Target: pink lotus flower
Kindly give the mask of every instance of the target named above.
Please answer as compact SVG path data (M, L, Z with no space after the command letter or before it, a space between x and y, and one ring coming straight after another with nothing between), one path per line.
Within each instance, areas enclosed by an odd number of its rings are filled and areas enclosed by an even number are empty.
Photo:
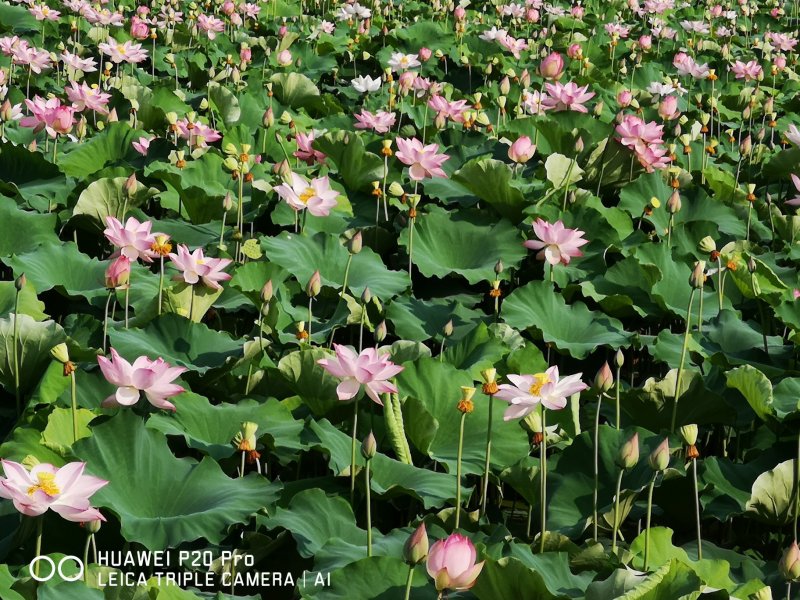
M337 387L337 393L339 400L348 400L354 398L363 384L366 393L375 403L382 405L379 393L397 393L397 387L387 380L402 371L404 367L396 365L390 361L387 355L379 355L375 348L368 348L358 354L349 347L334 343L336 358L325 358L317 361L323 368L334 376L342 380Z
M149 138L143 136L136 141L132 142L132 146L137 152L143 156L146 156L148 152L150 143L155 139L155 137Z
M453 533L445 539L435 542L429 550L426 564L427 572L434 580L437 591L450 590L466 590L473 587L484 566L485 561L476 564L477 554L474 546L470 539L457 533Z
M151 233L152 224L150 221L140 222L134 217L129 217L124 226L119 220L112 216L106 216L107 227L104 231L104 235L113 245L119 249L119 253L132 261L140 259L147 263L152 262L154 256L151 247L155 240L155 234Z
M34 16L37 21L57 21L61 14L59 11L52 10L46 4L34 4L27 10Z
M125 286L129 283L130 275L130 261L125 255L121 255L110 264L105 273L105 287L108 289L116 289Z
M397 138L396 142L399 149L396 155L401 162L410 167L409 174L412 180L420 181L428 177L447 177L446 173L442 170L441 165L451 157L444 154L436 154L439 148L438 144L431 144L423 146L422 142L415 138L409 139Z
M6 477L0 477L0 497L10 499L18 511L27 516L38 516L50 509L71 522L106 521L98 509L92 507L89 500L90 496L110 482L84 474L85 462L71 462L59 468L47 463L40 463L32 467L29 472L22 464L3 459L0 463Z
M293 57L291 53L287 48L277 54L277 61L279 66L286 67L291 65L293 61Z
M75 108L64 105L56 98L45 100L36 95L33 100L25 99L26 105L31 112L33 116L21 118L20 125L24 127L33 127L35 134L44 129L50 137L56 138L59 133L63 135L70 132L75 122Z
M567 403L567 397L584 390L590 387L580 380L582 373L559 378L558 366L552 366L544 372L531 375L506 375L511 384L501 384L495 397L509 403L509 407L504 414L504 421L524 417L535 410L540 403L547 409L556 410L563 409Z
M186 118L178 120L176 124L179 136L188 141L190 146L201 148L207 147L208 143L216 142L222 138L221 134L216 130L206 125L199 121L190 121Z
M142 391L150 403L158 408L175 411L175 406L167 400L185 391L180 385L172 383L174 379L186 371L185 367L173 367L161 358L151 360L145 356L138 357L132 364L123 358L112 347L110 359L98 355L98 363L103 374L107 381L118 388L116 392L103 401L102 407L130 406L135 405L139 400Z
M743 79L746 81L758 80L763 74L763 70L756 60L751 60L746 63L737 60L731 67L731 71L735 74L736 79Z
M709 75L710 71L709 67L705 63L701 65L697 64L693 58L682 52L678 52L673 59L673 64L679 73L685 75L689 75L697 79L704 79Z
M498 43L504 48L510 51L516 60L521 58L521 52L528 49L528 45L525 39L518 39L507 34L496 38Z
M562 84L558 82L554 83L546 83L545 88L548 96L542 101L544 105L556 111L570 110L587 114L588 110L583 104L595 96L595 92L588 92L588 84L582 87L573 82Z
M102 53L108 56L113 63L138 63L146 59L148 55L147 51L143 49L141 44L134 43L129 40L122 43L118 42L110 36L107 41L108 42L97 44Z
M451 102L442 96L438 95L433 95L428 102L428 106L437 112L437 115L443 123L444 119L448 119L461 124L464 120L463 114L467 108L467 100L460 100Z
M60 56L65 65L71 69L85 73L96 72L96 60L90 57L84 59L77 55L71 53L65 50Z
M618 141L623 145L633 150L641 165L649 172L668 166L670 162L666 148L662 146L663 142L663 126L653 122L645 122L640 118L634 115L625 115L622 122L618 124L615 130L620 137Z
M355 114L354 117L358 122L354 127L360 129L372 129L377 133L382 134L387 133L394 125L396 121L396 114L384 111L378 111L374 114L364 109L359 113Z
M315 139L315 133L312 131L308 133L297 132L296 137L296 142L299 149L293 153L293 156L303 161L310 166L316 163L322 164L325 160L326 156L325 154L313 148L312 145Z
M665 120L672 120L677 118L680 116L680 112L677 108L678 102L678 98L675 96L670 95L663 97L658 106L658 113L661 118Z
M522 135L510 147L508 151L508 158L515 162L523 164L528 162L532 157L536 150L536 145L532 144L531 139L527 136Z
M796 190L799 193L794 198L785 202L786 205L793 206L800 206L800 177L794 174L791 174L791 178Z
M562 76L564 69L564 60L561 54L557 52L552 52L545 58L541 62L539 66L539 72L542 78L556 80Z
M556 221L553 225L539 218L532 225L534 232L540 240L529 240L523 243L529 249L538 250L537 259L544 260L554 266L560 263L567 265L573 257L579 257L584 254L578 249L589 241L581 237L586 233L576 229L565 228L561 220Z
M173 264L182 271L182 275L177 275L175 279L193 285L201 282L208 287L214 290L221 289L220 281L226 281L231 279L231 275L221 271L230 264L233 260L207 257L204 256L202 248L198 248L191 253L186 245L180 244L177 248L178 254L170 253L169 256Z
M197 23L198 27L201 31L205 32L209 40L215 39L217 33L223 32L225 26L224 21L216 17L202 14L197 17Z
M85 83L78 84L73 81L69 86L65 86L64 90L76 111L83 111L87 109L103 114L109 113L106 107L111 97L110 94L102 92L98 86L90 86Z
M338 192L330 188L328 176L312 179L310 182L298 174L291 172L288 178L290 182L275 186L274 191L292 208L298 212L307 209L310 214L320 217L328 216L331 209L337 205Z

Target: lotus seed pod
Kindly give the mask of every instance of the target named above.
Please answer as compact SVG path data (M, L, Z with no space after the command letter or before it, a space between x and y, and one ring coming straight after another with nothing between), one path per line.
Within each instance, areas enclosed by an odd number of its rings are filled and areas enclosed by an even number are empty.
M697 439L698 435L698 426L695 424L690 424L681 427L680 430L681 435L685 442L688 446L692 446L696 444Z

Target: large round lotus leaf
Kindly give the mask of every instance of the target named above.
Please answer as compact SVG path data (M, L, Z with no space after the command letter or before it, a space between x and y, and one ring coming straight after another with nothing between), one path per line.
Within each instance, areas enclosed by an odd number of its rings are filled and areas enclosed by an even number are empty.
M0 257L6 257L33 251L43 244L58 242L55 232L56 220L55 215L42 215L32 212L20 210L10 198L1 198L0 203L0 221L3 225L3 234L0 238Z
M121 329L109 331L110 344L126 359L131 360L143 355L153 358L160 357L172 365L183 366L191 370L203 373L213 368L222 366L229 359L240 354L244 340L235 340L225 333L216 331L201 323L195 323L175 314L165 314L149 323L144 329Z
M478 211L449 212L433 206L418 213L413 236L412 260L423 275L430 277L443 277L456 272L472 284L494 279L494 266L501 259L506 268L517 267L528 252L523 245L523 239L516 227L504 220L500 220ZM405 228L401 234L400 244L409 252L409 229Z
M511 293L502 305L501 315L505 322L518 329L534 328L540 331L544 341L553 343L557 348L569 351L576 358L584 358L600 346L607 346L614 349L628 345L628 337L620 321L607 317L601 313L591 311L581 302L567 304L550 282L533 281Z
M87 463L87 472L111 482L92 497L93 503L118 515L124 537L151 550L156 550L203 538L212 543L220 543L231 524L242 523L269 503L280 487L254 475L232 479L222 471L217 462L207 458L198 463L189 459L178 459L171 452L164 434L147 428L141 418L126 409L93 428L92 437L79 441L73 452Z
M100 179L91 183L81 194L76 205L73 210L73 215L86 215L95 220L97 227L106 228L106 216L113 216L125 223L129 210L141 205L158 192L156 188L149 188L140 182L136 183L135 189L132 194L126 191L127 178L122 177Z
M747 503L748 512L754 513L759 519L772 525L780 526L789 523L795 510L796 500L794 492L797 467L797 461L793 459L778 464L774 469L761 473L753 484L751 496Z
M125 122L110 123L111 124L103 130L84 142L76 145L62 153L58 158L58 165L61 171L71 177L86 177L93 174L107 166L119 163L128 155L135 152L132 147L132 142L140 137L141 133L135 131Z

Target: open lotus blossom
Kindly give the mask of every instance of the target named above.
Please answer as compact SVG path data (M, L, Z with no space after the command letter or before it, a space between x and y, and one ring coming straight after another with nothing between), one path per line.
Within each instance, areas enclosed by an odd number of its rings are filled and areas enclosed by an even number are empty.
M396 121L396 114L384 111L378 111L374 114L364 109L360 113L356 113L353 117L358 121L355 126L358 129L372 129L377 133L382 134L387 133L394 125Z
M224 31L225 25L224 21L216 17L203 14L198 16L197 21L198 28L206 34L209 40L213 40L216 38L216 34Z
M62 104L58 98L53 98L46 100L36 95L33 100L26 99L25 102L32 115L21 119L20 124L24 127L32 127L35 134L44 129L50 137L56 138L59 133L63 135L70 132L75 122L75 108Z
M544 372L531 375L521 375L510 374L506 376L512 384L501 384L495 397L510 403L504 414L504 420L522 418L534 411L540 403L544 407L551 410L560 410L566 406L567 398L590 387L581 380L582 373L560 378L557 366L552 366Z
M561 220L551 224L539 218L532 225L534 233L540 239L524 241L524 246L530 249L538 250L537 259L546 261L554 266L560 263L566 265L574 257L579 257L583 255L579 248L589 242L582 237L585 232L581 230L566 228Z
M129 40L122 43L118 42L110 36L107 41L108 42L97 44L102 53L108 56L113 63L138 63L146 59L148 55L147 50L143 49L141 44L134 43Z
M795 145L796 146L800 146L800 130L793 122L783 134L787 141Z
M215 142L221 139L221 134L210 126L206 125L199 121L190 121L186 118L180 120L176 123L178 135L183 139L188 141L190 146L201 148L207 147L209 143Z
M623 145L633 150L640 164L649 172L667 167L670 163L666 147L663 146L663 126L653 122L646 122L634 115L625 115L622 122L618 124L615 130L619 136L618 141Z
M673 59L673 65L680 74L692 76L697 79L706 79L710 73L710 70L707 64L698 64L692 57L680 51Z
M592 98L597 94L588 91L589 84L580 87L574 82L563 84L559 82L545 84L545 89L547 93L547 97L543 99L543 105L556 111L562 111L569 110L583 113L587 113L588 109L583 104Z
M363 384L366 393L376 404L383 405L379 393L397 393L397 387L387 380L404 370L404 366L395 365L386 354L379 354L375 348L368 348L358 354L350 347L334 343L336 358L325 358L317 361L323 368L334 376L342 380L337 387L337 395L340 400L348 400L354 398Z
M298 148L292 155L298 158L310 166L316 163L322 164L325 160L326 156L325 154L313 148L312 145L315 139L315 134L313 131L308 133L297 132L296 141Z
M49 463L40 463L27 470L24 465L8 460L0 461L5 477L0 477L0 497L11 500L15 508L22 514L33 517L41 515L50 509L69 521L75 522L106 521L100 511L92 507L89 499L97 491L110 482L84 473L85 462L70 462L59 468Z
M147 263L152 262L153 258L151 247L155 240L156 234L151 233L152 222L148 221L141 222L134 217L129 217L124 225L119 220L112 216L106 216L107 227L103 232L107 239L118 249L118 253L133 261L140 259Z
M139 401L142 391L150 403L158 408L175 411L175 406L167 400L185 391L183 387L173 383L174 379L186 371L185 367L174 367L160 358L152 360L145 356L138 357L132 364L120 356L115 349L111 348L111 359L98 355L98 364L106 380L117 388L116 392L103 401L102 407L133 406Z
M743 79L746 81L758 80L763 74L763 69L756 60L751 60L746 63L737 60L731 67L731 70L737 79Z
M453 533L445 539L437 541L430 547L426 563L427 572L434 580L437 591L450 590L456 591L469 589L474 586L481 572L485 562L476 563L477 555L475 547L470 539L458 533Z
M401 72L421 66L420 62L417 54L404 54L400 52L394 52L388 62L389 67L395 72Z
M186 245L180 244L177 248L177 254L169 252L169 258L178 269L182 271L181 275L176 275L174 279L192 285L201 282L212 290L218 290L222 287L218 282L230 280L232 275L221 271L233 261L229 259L205 257L202 248L197 248L191 253Z
M526 40L521 38L514 38L513 36L506 34L506 35L497 37L496 40L502 47L511 52L515 59L520 59L521 55L521 52L528 49L528 44Z
M786 201L785 204L791 206L800 206L800 177L794 174L791 174L791 179L795 188L798 193L795 197L791 199Z
M39 21L57 21L61 14L59 11L54 10L43 4L34 4L27 10Z
M150 144L156 138L154 137L149 138L143 136L132 142L132 145L136 152L142 155L142 156L146 156L148 152Z
M437 112L437 115L443 124L445 119L449 119L454 122L461 124L464 120L463 114L468 108L466 100L448 101L445 97L438 95L433 95L428 102L428 106Z
M381 86L381 79L377 78L373 79L368 75L364 76L355 77L351 82L352 87L358 92L363 93L376 92Z
M309 181L300 175L290 172L287 182L274 187L274 191L292 208L298 212L307 209L310 214L320 217L328 216L330 212L337 204L338 192L330 188L328 176L313 179Z
M61 59L68 68L85 73L95 72L97 63L95 59L90 57L84 58L65 50L60 56Z
M78 84L73 81L69 86L65 86L65 91L74 108L78 111L83 111L87 109L102 114L108 114L106 106L111 98L110 94L102 92L100 88L95 85L90 86L85 83Z
M436 154L439 148L438 144L423 145L421 141L415 138L409 139L397 138L396 142L399 149L395 155L401 162L410 167L409 174L412 180L420 181L426 178L441 177L448 177L440 166L451 157L444 154Z

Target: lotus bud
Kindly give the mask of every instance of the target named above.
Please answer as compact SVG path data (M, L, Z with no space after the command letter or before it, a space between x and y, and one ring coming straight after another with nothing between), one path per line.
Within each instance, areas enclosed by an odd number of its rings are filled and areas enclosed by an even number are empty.
M691 274L689 279L690 285L696 289L702 288L705 282L705 261L697 261Z
M365 287L365 288L362 293L361 298L362 304L366 304L370 302L372 298L371 292L369 289L369 287Z
M507 103L507 97L505 96L499 96L497 99L497 103L501 109L504 109Z
M474 411L474 405L472 399L476 391L475 387L461 386L461 398L456 408L462 413L468 414Z
M271 279L264 284L261 290L260 295L262 302L266 303L270 302L273 296L273 283Z
M377 449L377 443L374 435L372 431L371 431L362 443L361 449L361 453L364 458L369 461L375 456Z
M445 325L443 328L443 333L445 337L449 337L452 335L454 328L452 319L450 319Z
M639 458L639 441L638 432L636 432L628 441L623 444L615 461L618 467L627 470L634 468L638 464Z
M675 214L681 210L681 201L679 191L674 189L671 195L667 202L667 209L670 214Z
M615 355L615 363L616 367L621 369L624 364L624 355L621 349L618 349Z
M88 124L86 119L83 115L77 122L76 129L76 135L79 139L83 139L86 136Z
M649 456L649 466L655 471L664 471L669 464L670 456L669 439L665 438L662 442Z
M702 238L698 245L699 250L709 254L713 252L717 249L715 241L710 236L706 236Z
M501 81L499 86L500 92L503 96L507 96L509 93L511 88L510 83L508 76L505 76Z
M579 136L575 144L575 149L576 153L580 154L584 149L585 145L582 136Z
M421 562L427 557L429 549L429 542L424 521L418 527L411 535L405 543L403 551L404 560L410 565L415 565Z
M797 541L793 541L792 545L783 553L778 565L780 573L786 580L791 581L797 580L800 576L800 549L798 546Z
M753 257L749 257L747 264L748 271L750 274L754 274L756 272L757 268L757 264L755 261Z
M687 445L691 446L696 444L697 439L698 435L698 426L695 424L691 424L680 427L680 431L681 435Z
M103 522L99 519L95 519L84 523L81 523L87 531L91 534L95 534L99 532Z
M608 362L604 362L604 363L597 373L594 382L594 388L598 393L607 392L613 386L614 380L613 375Z
M594 115L600 117L602 114L604 106L604 102L600 101L595 105L595 106L593 110Z
M494 271L496 275L500 275L503 271L504 270L504 266L502 262L502 260L498 260L495 265L494 267Z
M307 284L306 289L307 295L312 298L317 296L321 290L321 278L319 270L316 270L312 275Z
M387 321L383 320L376 326L374 334L375 340L379 343L384 341L387 335L387 327L386 322Z
M527 136L522 135L511 146L508 151L508 157L517 164L526 164L533 156L536 150L536 145L532 144L531 139Z
M118 122L118 116L115 108L108 113L108 114L106 119L108 123Z
M19 293L25 286L27 281L26 277L24 273L23 272L20 276L16 278L14 283L15 287L15 288Z
M362 237L362 233L358 230L348 242L348 250L351 255L355 255L361 252L363 245Z

